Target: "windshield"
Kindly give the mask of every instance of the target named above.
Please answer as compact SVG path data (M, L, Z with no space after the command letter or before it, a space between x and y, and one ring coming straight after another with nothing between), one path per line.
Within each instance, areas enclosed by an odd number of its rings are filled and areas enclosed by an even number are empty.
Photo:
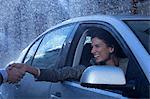
M124 21L133 31L141 42L149 54L150 54L150 20L129 20L127 21L128 20Z

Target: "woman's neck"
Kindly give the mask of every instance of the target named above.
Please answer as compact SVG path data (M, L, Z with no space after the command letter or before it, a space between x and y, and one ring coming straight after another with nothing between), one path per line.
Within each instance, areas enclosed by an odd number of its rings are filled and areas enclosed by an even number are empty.
M111 59L107 61L106 64L107 65L119 66L119 59L117 57L113 56L110 58Z

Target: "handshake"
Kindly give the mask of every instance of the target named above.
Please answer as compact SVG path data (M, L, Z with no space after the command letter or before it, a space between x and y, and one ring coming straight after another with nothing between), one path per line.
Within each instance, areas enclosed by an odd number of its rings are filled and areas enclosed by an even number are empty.
M37 69L32 67L25 64L17 63L12 63L14 64L10 64L6 69L8 76L7 82L10 83L18 83L24 76L26 72L30 73L35 76L38 75L38 70Z

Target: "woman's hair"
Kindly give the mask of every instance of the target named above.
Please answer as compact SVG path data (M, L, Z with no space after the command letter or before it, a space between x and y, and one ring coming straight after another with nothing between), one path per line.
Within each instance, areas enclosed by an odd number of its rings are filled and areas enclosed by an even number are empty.
M97 28L93 27L95 28L91 28L88 30L88 34L91 35L91 39L95 38L96 37L102 40L103 40L104 43L109 47L113 47L114 49L114 53L115 55L117 51L119 46L117 42L116 41L109 32L101 28Z

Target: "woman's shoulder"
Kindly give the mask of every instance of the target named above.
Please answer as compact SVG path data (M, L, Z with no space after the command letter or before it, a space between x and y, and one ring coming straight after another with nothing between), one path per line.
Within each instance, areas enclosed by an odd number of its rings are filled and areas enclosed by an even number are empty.
M128 58L120 58L119 62L119 66L124 72L125 74L126 72L129 60Z

